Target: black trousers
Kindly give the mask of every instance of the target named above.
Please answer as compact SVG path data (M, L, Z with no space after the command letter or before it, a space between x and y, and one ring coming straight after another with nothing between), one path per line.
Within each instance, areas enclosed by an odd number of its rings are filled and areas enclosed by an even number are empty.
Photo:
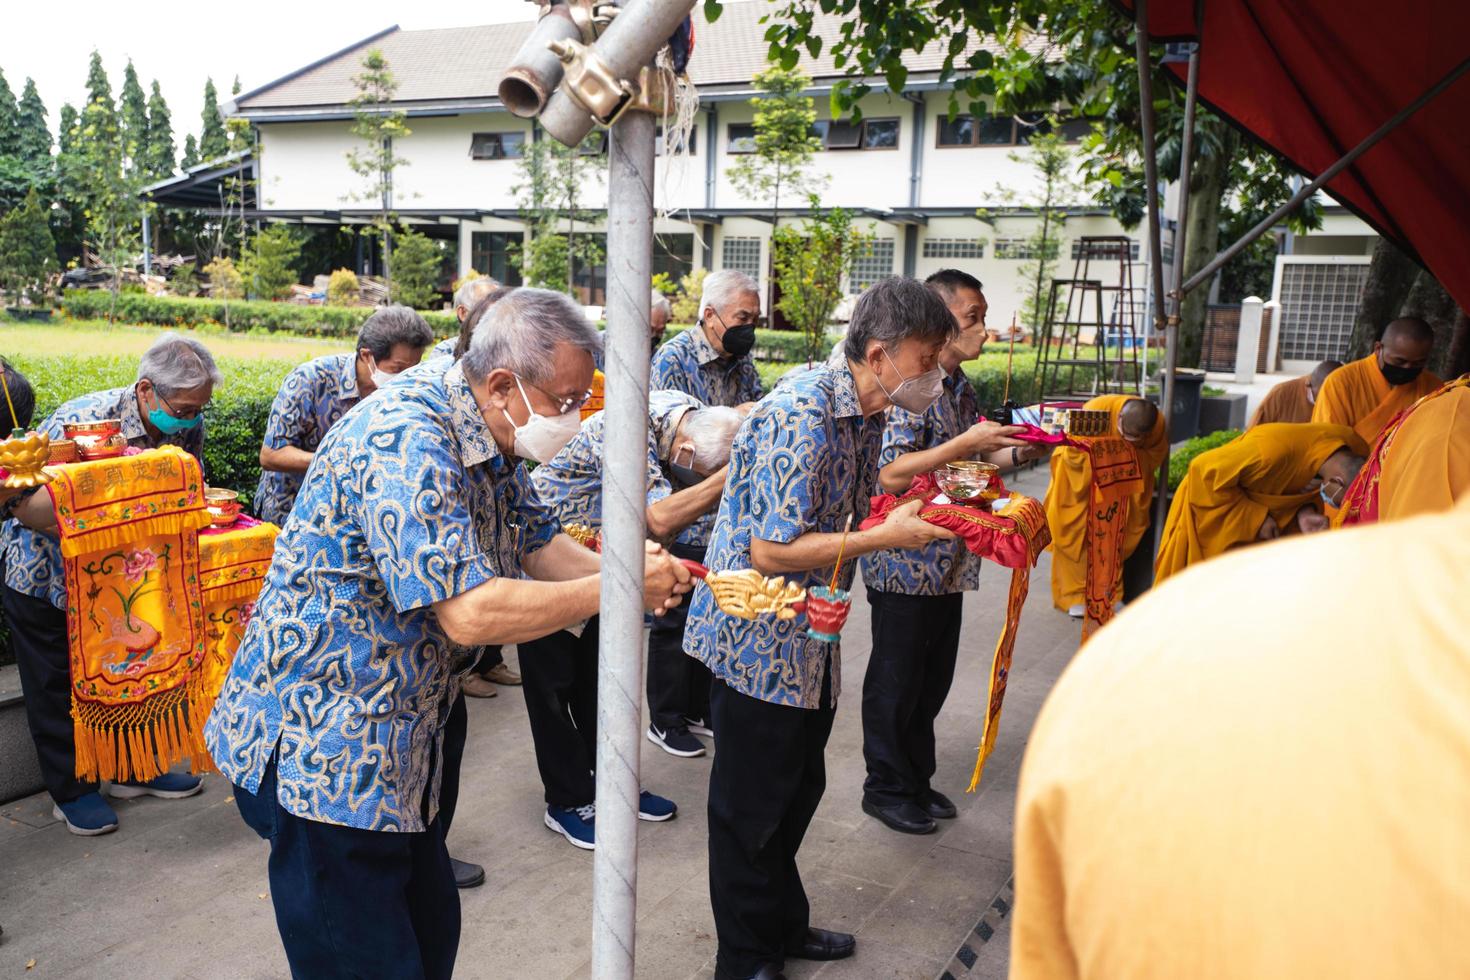
M366 977L412 980L447 980L452 976L460 933L460 906L441 825L437 819L423 832L380 832L334 825L295 816L277 804L276 767L272 760L255 795L236 785L233 793L243 820L270 844L269 882L278 928L293 976L299 980L355 980Z
M5 619L10 629L30 729L45 786L56 803L68 803L97 790L97 783L79 781L74 774L76 765L65 613L44 600L4 587L2 599Z
M932 596L907 595L869 589L873 646L864 681L862 700L863 748L867 774L864 784L864 799L878 807L916 800L929 787L936 768L934 722L950 691L955 670L962 614L963 594Z
M480 656L473 668L473 673L482 676L486 676L493 669L504 662L501 644L482 647Z
M447 837L455 813L459 793L461 768L467 737L467 710L465 695L461 692L456 698L447 717L443 741L443 759L440 782L438 821Z
M711 770L708 810L710 892L718 939L718 969L739 976L749 976L766 964L784 964L786 946L802 937L809 924L810 909L797 866L797 854L812 817L823 795L826 779L824 753L835 715L835 705L813 710L773 704L740 694L716 678L711 687L711 718L718 747ZM824 705L830 704L830 673L821 698Z
M595 798L595 778L598 663L598 619L594 617L588 622L580 637L564 630L519 646L523 690L538 768L548 805L575 807L591 804Z
M647 671L647 694L652 725L662 730L684 724L686 718L709 720L711 673L702 662L686 654L682 646L691 593L684 596L679 606L653 619L650 630ZM674 543L668 549L674 556L703 563L707 549Z

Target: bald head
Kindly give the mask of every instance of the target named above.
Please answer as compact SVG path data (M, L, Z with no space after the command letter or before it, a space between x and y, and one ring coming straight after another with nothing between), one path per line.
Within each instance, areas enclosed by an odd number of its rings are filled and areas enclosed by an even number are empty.
M1434 340L1433 331L1426 321L1417 317L1403 317L1388 323L1379 342L1374 345L1380 369L1388 382L1395 386L1413 382L1425 368L1432 352Z
M1127 401L1119 411L1118 422L1120 433L1124 439L1135 444L1143 442L1153 430L1159 417L1159 411L1152 402L1139 398L1134 398Z
M1340 504L1343 495L1366 463L1366 459L1345 446L1337 450L1324 461L1318 472L1324 494L1331 498L1335 506Z
M1341 362L1336 360L1323 360L1314 368L1307 383L1313 399L1319 394L1326 379L1331 373L1343 366Z

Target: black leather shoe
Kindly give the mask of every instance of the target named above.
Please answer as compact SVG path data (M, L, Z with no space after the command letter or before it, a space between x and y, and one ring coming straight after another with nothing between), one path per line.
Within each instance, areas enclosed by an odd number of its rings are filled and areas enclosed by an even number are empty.
M878 819L891 829L902 833L921 835L934 832L937 828L936 822L915 803L908 801L889 806L879 806L864 800L861 805L864 812Z
M937 819L952 819L956 817L958 811L952 801L943 794L931 788L923 792L919 798L919 805L930 818Z
M836 960L851 956L855 950L855 937L850 934L809 927L801 941L787 946L786 953L788 957L811 960Z
M772 964L765 964L756 973L746 977L738 977L734 974L720 970L717 966L715 976L716 980L786 980L785 976L778 967Z
M466 889L483 885L486 880L486 874L482 866L475 864L458 860L451 857L450 861L457 888Z

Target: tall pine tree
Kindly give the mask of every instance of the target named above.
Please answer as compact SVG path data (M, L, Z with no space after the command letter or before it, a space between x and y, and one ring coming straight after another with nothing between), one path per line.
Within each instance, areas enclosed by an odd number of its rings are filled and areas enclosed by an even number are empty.
M148 120L146 98L133 63L130 59L125 67L124 78L119 97L119 112L120 134L123 141L125 165L133 174L147 174Z
M0 157L15 155L17 151L17 117L18 109L16 100L2 70L0 72Z
M229 141L219 108L217 92L212 79L207 79L204 91L202 114L202 129L198 147L200 161L209 161L225 155L230 151Z
M64 103L59 112L59 119L57 143L59 154L71 153L75 146L75 131L77 127L79 118L76 109L69 103Z
M54 167L58 201L62 206L52 210L51 223L59 255L64 265L81 257L85 221L81 197L74 184L77 167L74 161L79 141L80 116L70 103L64 103L58 112L57 154Z
M180 162L181 169L187 170L195 166L200 162L195 136L191 133L186 135Z
M153 80L147 104L147 129L145 169L150 179L159 180L171 175L175 168L175 148L170 111L160 89L159 82Z
M99 53L94 49L90 57L89 69L86 83L87 93L87 101L80 115L85 117L89 108L96 105L93 115L100 121L105 121L109 127L116 126L116 112L109 80Z
M47 111L32 78L27 78L17 112L17 154L38 179L49 178L52 166L51 152L52 140L46 121Z
M237 116L229 118L225 121L231 152L236 152L247 149L250 143L250 126L248 120ZM231 91L232 99L239 96L243 89L238 74L234 79Z

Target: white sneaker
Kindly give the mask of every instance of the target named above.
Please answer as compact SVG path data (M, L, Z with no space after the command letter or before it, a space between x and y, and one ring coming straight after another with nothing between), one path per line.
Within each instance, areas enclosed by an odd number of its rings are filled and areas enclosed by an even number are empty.
M1084 617L1086 613L1086 608L1084 604L1075 604L1068 608L1068 614L1071 618L1080 619Z

